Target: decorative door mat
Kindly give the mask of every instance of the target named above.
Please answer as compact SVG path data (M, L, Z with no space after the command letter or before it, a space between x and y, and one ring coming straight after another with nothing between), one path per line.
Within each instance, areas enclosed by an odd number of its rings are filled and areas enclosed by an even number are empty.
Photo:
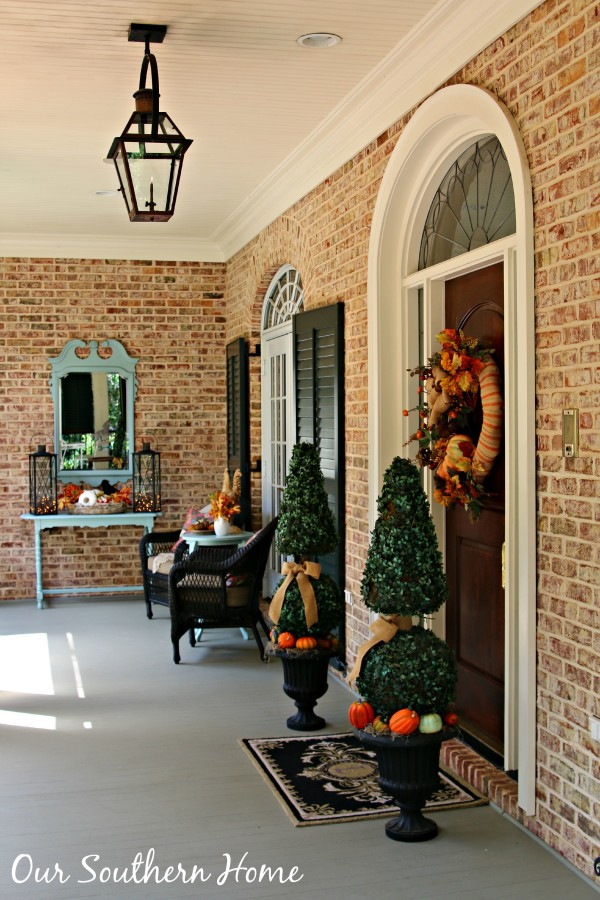
M362 745L351 733L314 736L261 739L242 739L240 742L273 790L296 826L306 826L394 816L400 812L390 796L382 792L377 781L378 769L375 753ZM426 804L426 811L461 809L488 804L487 799L449 772L440 769L440 787Z

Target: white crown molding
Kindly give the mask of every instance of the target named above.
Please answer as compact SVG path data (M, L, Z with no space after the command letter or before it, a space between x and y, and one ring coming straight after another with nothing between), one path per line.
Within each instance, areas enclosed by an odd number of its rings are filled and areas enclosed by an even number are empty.
M49 258L141 260L165 260L181 262L226 262L220 247L211 241L185 239L157 234L159 233L124 237L108 235L48 234L10 233L0 235L0 256L6 257Z
M540 0L497 0L483 3L479 0L442 0L431 15L410 33L336 109L245 200L212 235L213 242L221 247L224 259L229 259L269 224L435 90L481 51L540 4Z

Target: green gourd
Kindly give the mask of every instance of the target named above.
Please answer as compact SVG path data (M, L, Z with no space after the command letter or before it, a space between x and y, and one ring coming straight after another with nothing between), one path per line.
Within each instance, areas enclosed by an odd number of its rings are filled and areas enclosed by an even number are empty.
M443 725L442 720L440 715L436 713L430 713L421 716L418 728L421 733L430 734L442 730Z

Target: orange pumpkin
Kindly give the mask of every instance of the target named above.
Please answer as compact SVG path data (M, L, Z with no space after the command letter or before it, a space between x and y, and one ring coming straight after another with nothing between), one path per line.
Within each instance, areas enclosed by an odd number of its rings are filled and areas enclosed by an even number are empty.
M296 642L294 635L289 632L282 632L278 638L278 646L283 649L293 648Z
M375 717L375 713L372 707L368 702L362 701L356 701L350 705L348 716L351 723L356 729L362 729L368 724L372 723Z
M310 636L305 636L297 638L295 646L299 650L314 649L317 645L317 638Z
M394 713L389 720L389 728L395 733L407 735L412 733L418 729L420 719L416 712L407 708L404 708Z

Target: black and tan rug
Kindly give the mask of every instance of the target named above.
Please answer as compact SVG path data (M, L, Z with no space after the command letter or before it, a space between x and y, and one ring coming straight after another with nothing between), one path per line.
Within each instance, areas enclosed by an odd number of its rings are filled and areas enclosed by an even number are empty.
M375 753L362 745L351 733L287 737L264 739L241 739L241 743L275 793L296 826L303 826L352 821L372 817L388 817L398 814L398 808L387 794L382 793L377 781L378 771ZM427 804L426 810L450 810L485 805L488 801L470 787L459 781L453 774L440 770L440 787Z

